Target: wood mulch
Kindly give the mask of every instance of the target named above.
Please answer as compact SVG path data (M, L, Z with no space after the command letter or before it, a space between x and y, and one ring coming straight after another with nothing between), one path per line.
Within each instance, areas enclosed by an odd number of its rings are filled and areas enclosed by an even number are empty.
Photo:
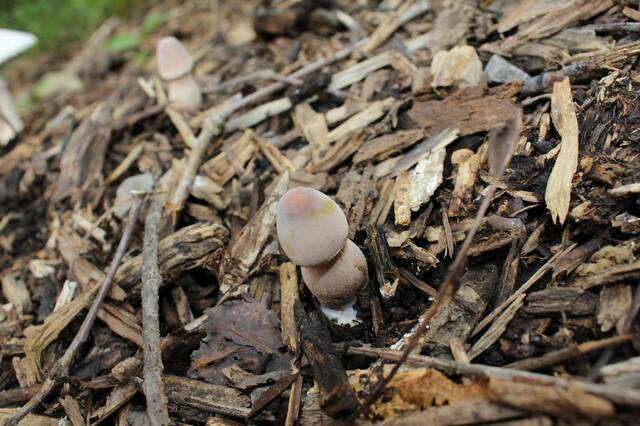
M640 13L637 2L606 0L521 0L249 1L165 0L131 22L109 20L58 69L13 67L6 73L11 87L25 89L55 72L52 93L23 115L24 129L15 136L0 108L0 422L44 425L73 424L314 424L462 425L634 424L640 412L639 310L640 250L640 102ZM295 185L312 187L327 193L343 208L349 223L349 236L367 256L370 281L357 298L358 325L341 327L326 319L294 266L280 250L275 233L275 207L281 195ZM204 107L197 113L180 112L167 103L166 88L155 68L155 42L170 34L182 40L195 60L194 75L204 94ZM128 49L113 46L134 33L140 38ZM149 30L151 19L163 21Z

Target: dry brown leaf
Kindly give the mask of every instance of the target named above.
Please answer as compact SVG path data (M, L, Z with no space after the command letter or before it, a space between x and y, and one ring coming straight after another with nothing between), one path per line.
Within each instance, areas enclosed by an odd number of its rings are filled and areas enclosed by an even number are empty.
M545 200L554 222L564 223L568 213L569 209L573 176L576 172L578 160L578 126L575 108L572 97L570 81L568 77L562 81L554 83L551 105L553 122L562 138L560 151L548 181L545 193Z
M400 414L425 409L433 406L452 405L486 400L486 381L478 381L467 384L459 384L451 380L437 370L428 368L417 368L398 372L386 388L384 393L372 407L374 414L386 417L396 416ZM363 389L363 384L373 385L377 379L369 370L350 371L350 382L359 395Z

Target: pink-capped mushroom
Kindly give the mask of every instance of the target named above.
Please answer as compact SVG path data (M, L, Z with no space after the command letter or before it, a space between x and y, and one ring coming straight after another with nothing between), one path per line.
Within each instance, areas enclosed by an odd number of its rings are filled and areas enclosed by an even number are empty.
M193 61L188 51L180 41L173 37L164 37L157 43L156 50L156 57L159 76L167 82L169 103L175 108L182 111L195 111L199 110L202 104L202 96L200 88L191 73L193 68Z
M326 195L312 188L299 187L290 190L282 196L278 204L276 218L277 233L281 247L292 262L301 267L302 276L310 291L319 300L324 315L340 324L354 325L357 321L354 306L358 291L367 283L368 275L366 258L356 244L347 239L348 227L346 217L338 205Z
M348 229L348 224L343 211L333 200L321 192L307 187L299 187L288 190L281 198L277 207L276 222L277 232L280 244L287 257L295 264L301 266L312 266L319 265L333 259L343 247L347 239Z

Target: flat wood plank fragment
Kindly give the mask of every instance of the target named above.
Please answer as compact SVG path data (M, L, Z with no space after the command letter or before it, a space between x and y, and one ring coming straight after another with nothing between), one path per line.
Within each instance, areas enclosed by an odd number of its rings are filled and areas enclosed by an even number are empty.
M572 181L578 165L579 133L575 108L572 97L570 81L568 77L563 80L554 84L551 105L551 113L553 122L561 137L560 153L557 158L547 184L545 194L545 200L553 221L557 223L563 224L568 214L570 204Z
M409 118L426 131L430 135L436 134L449 127L460 129L460 137L489 130L496 127L504 126L513 109L513 103L506 97L500 94L489 94L485 96L468 99L462 99L452 96L446 99L439 101L416 102L408 112Z

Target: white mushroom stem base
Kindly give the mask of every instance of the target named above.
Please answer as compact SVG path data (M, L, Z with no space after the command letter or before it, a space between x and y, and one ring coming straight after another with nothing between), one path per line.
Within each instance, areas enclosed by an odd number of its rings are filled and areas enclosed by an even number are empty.
M321 310L326 317L330 320L334 321L339 325L346 325L353 326L359 324L361 321L357 319L357 312L354 306L356 301L355 298L352 302L342 308L338 309L334 309L320 303Z

